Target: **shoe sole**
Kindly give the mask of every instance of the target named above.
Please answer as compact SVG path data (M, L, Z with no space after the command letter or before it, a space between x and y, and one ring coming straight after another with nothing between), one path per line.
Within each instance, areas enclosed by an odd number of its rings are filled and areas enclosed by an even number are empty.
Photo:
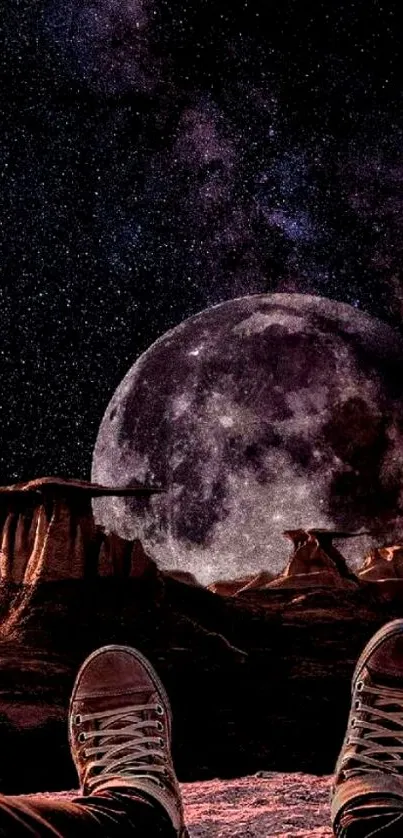
M169 698L163 684L148 659L139 651L132 647L117 645L107 645L99 648L89 655L82 664L78 672L73 688L69 704L68 727L68 734L71 753L73 753L73 748L71 724L73 716L72 710L72 706L76 696L82 675L90 663L97 657L106 652L121 652L128 654L143 666L155 686L167 713L169 722L168 729L169 743L171 746L172 724L172 712Z
M357 662L354 672L352 682L352 692L354 691L356 683L363 668L366 664L373 652L377 650L384 640L396 635L403 635L403 619L397 619L388 623L380 629L378 630L365 647Z

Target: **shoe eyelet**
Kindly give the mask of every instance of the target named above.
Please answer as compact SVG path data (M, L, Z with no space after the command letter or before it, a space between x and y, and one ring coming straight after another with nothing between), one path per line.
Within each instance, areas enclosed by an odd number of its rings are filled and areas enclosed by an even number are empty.
M161 732L162 732L164 728L163 729L163 725L162 723L158 721L156 727L157 725L157 730Z
M159 738L159 744L162 749L164 746L164 740L161 738Z
M361 693L364 688L364 682L361 680L359 680L356 685L356 691Z
M161 704L156 706L156 711L158 715L162 715L164 714L164 710Z
M78 737L78 741L81 743L85 742L86 736L84 732L81 732Z
M355 703L355 708L356 710L360 710L361 708L361 704L360 700L356 700Z
M81 725L82 721L82 716L79 714L77 714L74 719L74 724L77 726Z
M353 719L351 723L351 728L355 728L356 726L356 719Z

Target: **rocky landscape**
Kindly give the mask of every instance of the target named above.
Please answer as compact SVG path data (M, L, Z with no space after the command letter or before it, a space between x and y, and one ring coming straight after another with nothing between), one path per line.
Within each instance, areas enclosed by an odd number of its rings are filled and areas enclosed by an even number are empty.
M403 614L403 579L399 547L375 548L355 575L332 543L337 534L316 530L286 532L294 547L287 568L274 580L268 570L239 580L220 581L206 589L185 571L161 572L138 540L126 541L95 526L90 502L95 495L119 492L140 496L143 504L148 490L138 488L117 490L80 482L46 478L1 489L0 612L0 732L3 756L0 768L0 790L11 793L72 788L75 782L66 736L66 709L76 670L88 653L102 644L116 642L137 646L149 657L166 685L174 711L174 755L180 779L184 783L241 777L258 771L301 772L327 776L332 771L344 733L349 703L350 680L357 656L373 632L387 620ZM38 764L37 747L43 757Z

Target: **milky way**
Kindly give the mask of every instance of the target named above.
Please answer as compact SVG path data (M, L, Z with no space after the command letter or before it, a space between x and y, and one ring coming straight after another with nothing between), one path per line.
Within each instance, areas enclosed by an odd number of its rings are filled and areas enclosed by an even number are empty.
M316 293L342 300L400 325L403 303L399 272L402 258L401 189L402 180L398 29L392 6L361 2L316 6L314 15L302 0L265 4L250 2L221 3L154 0L57 0L16 3L6 0L2 104L7 131L3 140L1 340L2 475L7 480L49 472L88 476L92 448L103 412L117 384L138 355L165 330L206 306L244 294L276 290Z

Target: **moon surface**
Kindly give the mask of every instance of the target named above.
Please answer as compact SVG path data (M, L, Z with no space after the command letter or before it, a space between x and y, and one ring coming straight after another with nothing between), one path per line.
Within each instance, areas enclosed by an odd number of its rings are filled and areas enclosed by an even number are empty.
M94 500L96 522L126 538L140 537L162 568L178 568L192 572L203 583L265 569L281 572L290 550L281 533L286 528L330 527L338 529L383 528L394 538L403 531L403 490L403 339L387 325L347 305L318 297L295 294L262 294L227 301L190 318L160 338L135 362L114 394L101 423L93 456L92 481L106 485L121 486L139 482L164 487L167 492L146 502L119 497ZM366 544L353 539L346 551L352 562L361 561Z

